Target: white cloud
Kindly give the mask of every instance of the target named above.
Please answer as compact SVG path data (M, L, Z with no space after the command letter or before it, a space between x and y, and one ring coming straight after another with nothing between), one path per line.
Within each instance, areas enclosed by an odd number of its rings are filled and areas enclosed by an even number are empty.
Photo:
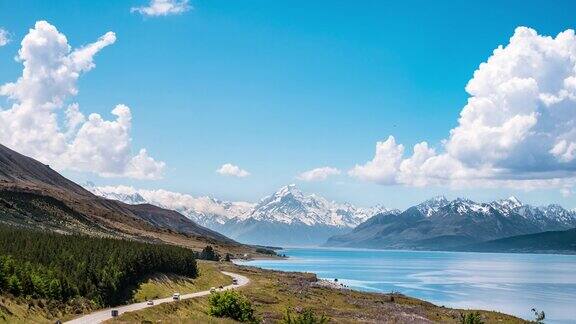
M131 12L136 12L146 16L164 16L181 14L188 11L192 8L189 4L189 0L150 0L149 6L135 7L131 8Z
M342 173L339 169L331 167L319 167L321 168L316 168L302 173L297 176L297 179L305 181L322 181L326 180L329 176L338 175Z
M398 171L404 152L404 145L397 145L394 136L389 136L388 140L381 142L377 142L376 147L376 153L374 159L363 165L356 165L353 169L349 171L349 175L356 177L362 180L380 183L381 184L392 184L396 182L396 178Z
M249 176L250 174L248 171L244 170L237 166L229 163L227 163L223 165L218 169L216 171L218 174L226 176L232 176L241 178Z
M103 176L117 176L152 179L161 177L165 164L149 157L145 150L140 150L138 154L132 155L130 132L132 115L130 109L124 105L117 105L111 112L117 119L108 121L98 114L90 114L87 119L81 112L77 103L67 104L67 101L78 93L77 84L79 76L95 67L93 59L98 52L116 41L114 32L108 32L95 42L76 49L71 49L66 37L47 21L38 21L22 41L17 59L24 67L22 74L16 81L0 85L0 95L7 97L14 102L10 108L0 109L0 142L20 152L52 165L58 169L68 169L93 172Z
M10 38L9 34L5 29L1 28L0 28L0 47L7 45L10 42Z
M470 95L467 105L461 111L457 126L450 131L450 136L442 142L442 149L439 154L425 142L415 145L413 156L405 157L403 144L396 144L394 137L377 143L375 157L367 163L355 166L348 174L360 179L385 184L402 184L419 186L432 184L447 185L462 185L553 186L560 187L572 182L576 175L576 38L573 29L558 34L555 38L538 35L535 30L519 26L507 45L498 47L490 58L477 69L465 89Z

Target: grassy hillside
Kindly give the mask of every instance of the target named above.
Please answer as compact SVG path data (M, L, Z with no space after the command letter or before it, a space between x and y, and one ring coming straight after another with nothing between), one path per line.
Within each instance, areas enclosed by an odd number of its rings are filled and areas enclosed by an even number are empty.
M172 274L155 274L148 277L140 283L138 287L133 293L132 301L137 302L171 296L174 292L178 292L182 294L186 294L210 289L212 287L217 287L221 285L228 285L232 283L232 278L223 274L217 269L214 262L206 261L198 261L198 272L199 274L197 278L193 278Z
M250 300L256 310L257 316L267 323L274 323L283 319L287 308L291 308L297 311L309 307L318 315L327 315L333 323L424 323L428 322L451 323L460 323L460 314L468 314L474 311L453 309L437 306L427 302L397 294L379 294L335 289L321 285L314 274L280 272L247 267L241 267L225 263L214 264L223 270L245 275L251 280L250 284L239 289ZM215 318L208 315L208 298L200 298L155 306L141 311L126 313L109 323L141 323L145 322L180 323L234 323L230 320ZM495 312L479 311L485 323L527 323L523 319Z

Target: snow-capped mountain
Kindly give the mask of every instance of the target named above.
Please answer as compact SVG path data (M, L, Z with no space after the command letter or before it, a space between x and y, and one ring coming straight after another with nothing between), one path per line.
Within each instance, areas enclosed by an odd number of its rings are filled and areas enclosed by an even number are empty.
M359 225L350 233L330 238L326 244L330 246L343 246L377 248L447 249L451 249L468 244L525 234L530 234L547 231L564 230L576 227L576 212L567 210L557 205L552 205L537 207L525 204L516 198L512 197L487 203L480 203L467 199L460 198L449 201L442 197L436 197L406 210L396 215L379 214Z
M513 196L510 197L506 199L504 199L498 200L490 203L490 206L502 213L504 215L508 215L514 212L519 208L523 206L519 199Z
M436 196L417 205L416 208L424 215L428 217L429 216L438 211L439 208L444 206L448 204L450 202L443 196Z
M365 209L356 207L348 203L342 204L327 200L315 194L305 195L293 184L281 188L275 193L261 200L254 208L249 218L260 221L284 223L287 224L300 223L310 226L321 225L353 228L377 213L387 211L386 207L379 206Z
M118 200L130 204L140 204L147 203L168 209L176 210L196 222L204 226L214 229L232 219L244 219L252 212L254 205L246 202L233 202L223 201L209 197L196 197L186 194L178 193L160 189L154 190L137 189L129 186L109 186L97 187L90 183L86 183L85 188L97 195L109 199Z
M163 190L151 190L137 189L127 186L111 186L97 187L89 183L84 186L95 194L110 199L118 200L131 204L138 204L147 203L178 211L198 223L209 228L220 232L236 240L247 243L269 245L313 245L322 243L331 235L344 233L376 214L388 211L385 207L379 205L369 208L358 208L348 203L340 204L314 194L304 194L294 184L283 187L273 194L262 199L259 203L255 204L244 202L231 202L223 201L210 197L194 197L190 195Z
M318 245L324 242L331 236L348 232L353 228L377 213L384 212L389 209L381 206L377 206L370 208L359 208L347 203L342 204L331 201L314 194L304 194L294 185L288 185L280 189L275 193L262 199L254 208L252 212L244 220L232 220L223 225L220 230L227 235L243 242L256 244L301 246L306 245Z
M129 204L143 204L148 202L133 188L124 186L112 187L96 187L92 182L87 182L84 187L96 195L102 197L113 200L117 200Z

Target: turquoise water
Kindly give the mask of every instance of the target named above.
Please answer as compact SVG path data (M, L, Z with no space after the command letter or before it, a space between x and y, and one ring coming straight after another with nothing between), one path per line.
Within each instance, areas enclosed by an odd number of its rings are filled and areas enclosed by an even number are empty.
M295 248L283 250L290 259L284 260L260 260L240 263L274 270L312 272L325 279L338 278L340 282L354 289L377 292L386 292L395 291L432 302L436 304L452 307L494 310L516 315L526 319L533 319L531 309L545 310L547 323L576 323L576 256L529 254L505 254L415 251L396 251L310 248Z

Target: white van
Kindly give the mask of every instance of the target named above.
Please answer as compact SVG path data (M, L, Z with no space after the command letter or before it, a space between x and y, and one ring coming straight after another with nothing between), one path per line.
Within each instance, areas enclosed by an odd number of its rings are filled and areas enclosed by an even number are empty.
M173 297L173 300L180 300L180 293L174 293L172 297Z

